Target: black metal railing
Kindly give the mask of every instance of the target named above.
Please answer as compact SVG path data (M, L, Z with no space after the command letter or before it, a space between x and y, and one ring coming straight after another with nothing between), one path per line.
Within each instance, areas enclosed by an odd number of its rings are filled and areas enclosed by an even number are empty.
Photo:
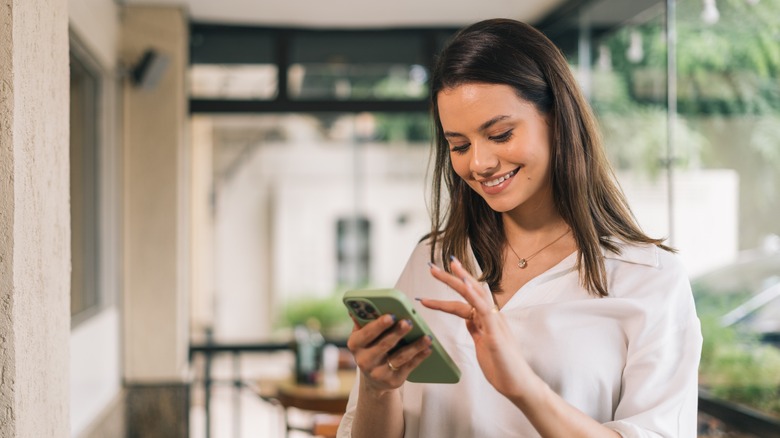
M742 432L751 434L761 438L780 438L780 419L764 414L760 412L713 396L705 390L700 390L699 395L699 411L711 416L717 419L735 430Z
M193 389L197 385L202 384L204 400L204 422L205 438L211 438L211 394L214 385L228 385L233 387L232 414L234 436L241 437L241 391L247 387L241 376L241 359L244 354L266 354L288 350L292 346L288 343L264 343L242 344L216 344L208 341L202 344L191 344L189 350L189 365L194 366L194 360L199 356L203 356L203 366L202 373L195 373L191 384ZM232 364L230 379L226 380L217 380L212 376L214 358L220 355L230 355ZM195 400L195 397L191 396L191 400Z
M294 342L238 343L216 343L208 341L202 343L191 344L189 348L189 360L191 368L195 367L195 359L199 356L203 358L203 365L202 372L195 372L191 385L191 390L201 384L204 392L204 417L205 438L210 438L212 421L211 414L211 393L214 385L225 385L233 388L233 396L231 406L234 437L241 437L241 411L242 407L241 396L242 391L247 390L251 386L242 379L241 360L244 355L270 354L285 351L293 351ZM229 379L214 379L213 374L213 364L215 356L230 355L232 365ZM346 347L346 341L342 339L325 339L326 343L333 344L339 347ZM191 396L191 400L195 400L195 397Z
M202 384L204 392L204 416L205 438L211 438L211 392L214 385L227 385L233 387L232 414L234 436L241 437L241 392L250 386L241 379L241 359L244 354L267 354L285 351L292 351L293 342L279 342L236 344L215 343L207 341L201 344L191 344L189 350L190 363L193 367L195 358L201 355L204 359L202 373L196 373L191 386ZM763 438L780 438L780 420L754 410L714 397L702 389L699 394L699 411L716 418L733 429ZM214 358L220 355L230 355L232 363L230 378L219 380L213 378L212 369ZM345 340L327 340L340 347L345 347Z

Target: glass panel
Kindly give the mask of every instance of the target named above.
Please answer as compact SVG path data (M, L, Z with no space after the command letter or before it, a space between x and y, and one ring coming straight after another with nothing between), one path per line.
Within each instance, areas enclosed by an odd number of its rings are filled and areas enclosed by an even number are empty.
M664 8L656 4L635 17L631 17L620 26L607 33L601 32L588 44L580 43L580 47L590 51L591 57L579 53L577 69L585 89L591 92L590 98L602 130L606 150L633 211L645 232L654 237L671 237L669 188L666 167L668 127L666 101L666 56ZM583 66L583 60L593 59L591 66ZM687 132L681 129L677 135Z
M194 98L210 98L271 100L277 96L277 86L278 66L269 64L196 64L190 67L190 95Z
M780 1L708 0L684 0L677 2L675 61L671 85L677 89L671 115L667 106L667 38L663 3L605 32L602 27L604 16L583 15L577 68L602 125L606 146L624 189L641 224L650 235L670 235L690 273L704 338L699 380L703 389L719 397L780 417L780 350L776 349L780 335L780 191L780 43ZM702 431L709 437L724 431L721 426ZM705 418L708 427L716 423Z
M370 233L371 223L366 217L358 216L338 219L336 224L337 230L336 258L338 263L337 274L337 284L346 286L348 288L357 288L369 284L370 274Z
M425 98L427 91L428 70L424 66L429 60L423 58L423 34L397 32L365 33L358 32L344 33L325 33L309 32L295 35L291 41L290 58L291 66L288 77L290 97L294 99L336 99L340 100L361 99L410 99L415 100Z
M427 97L427 86L428 72L426 68L420 65L390 64L383 63L379 64L295 64L291 66L288 77L290 98L296 99L377 100L419 100Z
M679 36L678 51L679 117L700 139L690 155L689 166L700 174L710 175L708 196L721 203L717 210L701 211L689 220L703 227L724 223L723 233L709 233L698 236L704 246L713 241L728 242L729 250L721 252L720 263L706 266L694 279L694 289L705 341L700 370L700 383L716 396L780 417L780 398L776 390L780 384L780 350L770 345L780 339L780 194L780 78L780 1L709 1L685 0L679 2L677 27Z
M267 64L276 62L275 53L276 36L271 30L247 27L197 24L191 28L190 45L190 62L194 64Z
M99 305L98 282L98 242L99 224L98 215L99 209L97 184L98 180L98 158L96 113L98 93L98 82L96 74L88 69L77 57L71 55L70 92L70 165L71 239L72 269L71 274L71 316L80 314Z

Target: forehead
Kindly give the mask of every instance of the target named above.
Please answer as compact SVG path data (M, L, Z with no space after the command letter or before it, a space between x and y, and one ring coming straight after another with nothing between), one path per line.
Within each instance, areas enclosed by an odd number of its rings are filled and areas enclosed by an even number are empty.
M540 115L533 104L521 98L511 86L500 84L469 83L443 89L437 94L437 103L440 120L445 129L474 129L486 121L493 119L497 116L508 116L513 119Z

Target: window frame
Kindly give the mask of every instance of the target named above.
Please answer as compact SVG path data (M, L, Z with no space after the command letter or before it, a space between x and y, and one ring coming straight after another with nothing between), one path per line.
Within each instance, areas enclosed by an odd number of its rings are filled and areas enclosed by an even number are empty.
M119 92L120 78L113 74L111 69L103 65L74 31L69 29L69 47L70 57L76 59L79 63L95 80L94 92L86 116L94 122L94 127L90 129L93 144L88 147L94 155L95 208L94 220L91 226L94 230L94 260L89 261L94 268L92 283L94 283L96 302L76 312L71 314L71 329L75 328L119 303L120 229L120 193L119 189L121 178L118 148L119 114L121 105Z

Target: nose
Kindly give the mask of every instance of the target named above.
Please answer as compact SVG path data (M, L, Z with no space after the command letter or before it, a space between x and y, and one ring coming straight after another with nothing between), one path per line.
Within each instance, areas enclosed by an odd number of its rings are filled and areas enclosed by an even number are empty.
M472 154L470 166L473 173L482 177L490 176L498 170L500 166L499 159L490 146L483 143L481 144L474 142L472 145Z

